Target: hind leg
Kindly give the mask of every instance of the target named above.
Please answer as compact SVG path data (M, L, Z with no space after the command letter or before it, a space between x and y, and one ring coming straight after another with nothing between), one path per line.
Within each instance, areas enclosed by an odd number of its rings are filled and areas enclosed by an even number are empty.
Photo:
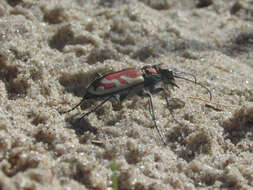
M105 99L98 105L94 108L88 112L82 115L79 119L80 120L92 113L96 111L97 110L103 106L101 105L103 105L112 98L114 97L112 96L110 96Z

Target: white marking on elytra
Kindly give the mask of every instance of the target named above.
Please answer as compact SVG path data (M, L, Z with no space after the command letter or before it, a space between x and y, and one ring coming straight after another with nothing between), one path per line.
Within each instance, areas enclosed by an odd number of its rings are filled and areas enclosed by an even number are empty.
M106 78L101 79L102 84L103 83L106 84L114 83L116 85L110 88L105 88L105 87L101 85L95 89L94 88L93 86L90 87L88 91L93 94L100 95L101 95L114 92L117 91L130 87L136 84L138 84L144 81L144 80L142 76L137 76L139 77L131 78L123 75L119 77L127 82L128 83L122 83L117 79L109 80Z

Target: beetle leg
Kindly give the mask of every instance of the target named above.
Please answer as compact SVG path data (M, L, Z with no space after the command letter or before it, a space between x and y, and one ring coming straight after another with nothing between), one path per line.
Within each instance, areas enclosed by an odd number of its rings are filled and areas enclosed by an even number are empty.
M149 89L152 94L156 94L164 90L163 88L151 88Z
M123 93L118 96L120 102L122 102L130 97L129 94L131 93L127 92L125 93Z
M112 96L107 97L105 100L104 100L98 105L93 109L90 111L84 114L78 119L79 121L90 114L91 113L96 111L97 110L104 104L112 98L114 97Z
M152 97L151 93L148 92L144 90L142 93L143 96L147 96L149 99L149 111L151 115L152 119L154 123L154 125L159 135L161 140L162 140L163 144L166 145L165 139L163 137L157 125L156 120L155 113L153 108Z
M151 93L155 93L154 94L158 93L162 91L167 104L167 107L172 117L175 122L182 126L182 122L181 124L175 117L173 111L170 107L169 104L169 100L168 100L166 92L164 88L153 88L155 89L151 89Z
M64 114L72 111L77 108L77 107L82 105L84 103L85 99L85 97L83 97L83 99L76 105L72 108L66 111L61 112L59 113Z
M96 78L100 78L103 77L103 74L98 72L97 74L96 72Z
M112 97L115 101L116 99L117 104L120 104L121 102L120 95L118 94L114 94L116 95L112 95Z

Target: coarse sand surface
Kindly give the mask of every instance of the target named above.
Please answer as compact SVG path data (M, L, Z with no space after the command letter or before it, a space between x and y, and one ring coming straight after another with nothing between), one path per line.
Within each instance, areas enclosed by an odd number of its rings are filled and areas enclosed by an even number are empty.
M0 0L0 190L82 190L86 189L97 190L116 189L115 184L121 190L162 190L179 189L183 190L206 189L253 189L253 1L246 0L24 0ZM176 79L176 83L180 88L167 87L167 95L170 107L177 122L172 117L162 94L152 95L157 124L166 142L166 147L162 142L154 126L149 111L148 98L135 96L119 104L114 101L106 103L103 107L78 122L78 118L84 113L98 105L101 100L86 100L82 106L66 114L61 114L79 103L86 92L87 86L93 81L97 73L105 74L127 68L141 68L147 65L155 65L165 63L174 71L186 72L196 76L197 81L212 91L213 98L210 102L207 90L186 80ZM193 77L185 75L188 79Z

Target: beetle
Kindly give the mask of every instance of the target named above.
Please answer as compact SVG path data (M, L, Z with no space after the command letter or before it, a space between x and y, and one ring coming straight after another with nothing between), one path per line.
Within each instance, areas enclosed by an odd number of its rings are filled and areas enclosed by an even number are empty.
M79 121L93 112L97 110L108 101L115 98L119 102L121 102L132 97L136 95L143 97L148 97L149 101L149 111L153 121L155 127L164 145L167 145L157 125L156 120L152 99L152 94L156 94L162 92L166 101L167 106L170 113L175 121L180 124L175 118L172 111L169 106L169 101L166 94L166 90L162 86L163 84L168 85L179 88L179 87L175 82L175 78L183 79L187 81L192 82L206 89L209 94L211 101L212 97L212 93L208 88L197 81L195 76L189 73L181 72L176 72L168 68L167 64L159 64L157 65L149 66L145 66L139 69L132 68L128 68L120 71L107 74L106 75L98 74L98 78L91 82L87 89L86 93L78 104L69 110L61 113L66 113L70 112L75 109L82 104L85 100L92 99L102 99L103 101L88 112L83 114L79 119ZM192 76L194 80L189 79L184 77L184 75Z

